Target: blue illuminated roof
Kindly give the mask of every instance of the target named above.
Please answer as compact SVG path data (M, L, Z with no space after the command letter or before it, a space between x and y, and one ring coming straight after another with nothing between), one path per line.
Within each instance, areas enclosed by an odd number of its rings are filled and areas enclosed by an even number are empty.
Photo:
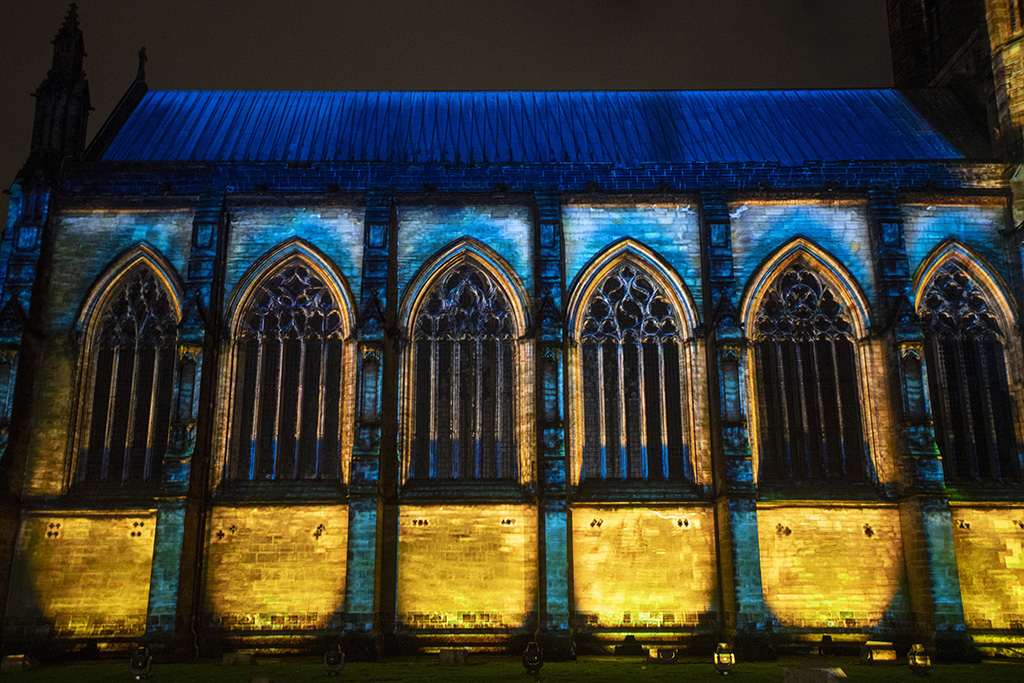
M894 90L822 90L816 91L460 92L149 91L105 149L95 151L94 158L107 161L164 162L364 162L476 164L497 163L605 163L624 166L650 163L775 162L793 166L809 161L878 160L951 160L973 155L968 146L953 142L963 108L948 91L904 92Z

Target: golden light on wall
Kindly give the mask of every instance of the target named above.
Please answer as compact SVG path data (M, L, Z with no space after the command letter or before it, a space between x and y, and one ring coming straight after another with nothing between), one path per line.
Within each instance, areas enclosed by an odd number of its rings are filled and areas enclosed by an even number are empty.
M1024 507L1018 506L990 506L982 507L952 506L953 534L965 620L969 628L989 629L1016 628L1024 611Z
M572 509L573 567L576 609L591 627L641 627L648 628L694 626L698 615L716 610L717 578L713 511L702 507L641 507L587 506Z
M344 605L347 549L348 509L344 506L307 506L288 507L216 507L210 513L206 568L206 601L213 618L226 630L319 629L337 621Z
M26 513L18 537L7 618L7 627L46 620L55 635L66 637L136 637L144 634L150 583L151 563L156 524L153 510L115 513L73 512L62 514Z
M537 521L535 508L522 505L477 505L403 506L400 519L398 570L398 602L399 622L409 628L512 628L524 625L537 604Z
M903 576L903 552L899 513L895 506L843 505L832 503L829 508L784 504L758 506L758 517L761 570L765 603L775 618L784 626L824 628L843 627L860 628L877 626L888 612L910 610L900 589Z

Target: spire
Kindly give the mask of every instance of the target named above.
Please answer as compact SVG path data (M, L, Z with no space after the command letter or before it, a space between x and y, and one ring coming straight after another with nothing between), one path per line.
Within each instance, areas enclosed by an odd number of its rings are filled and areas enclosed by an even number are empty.
M146 82L145 65L148 60L146 50L144 46L138 50L138 68L136 78L136 82Z
M75 3L71 3L64 21L53 41L54 49L50 75L61 79L67 82L73 81L82 74L83 59L85 55L83 35L79 25L77 6Z
M55 178L63 161L68 158L81 160L84 148L90 102L88 83L83 70L84 42L79 23L77 5L72 2L62 25L53 41L53 58L50 70L34 94L36 107L30 155L25 170L41 171L50 178Z

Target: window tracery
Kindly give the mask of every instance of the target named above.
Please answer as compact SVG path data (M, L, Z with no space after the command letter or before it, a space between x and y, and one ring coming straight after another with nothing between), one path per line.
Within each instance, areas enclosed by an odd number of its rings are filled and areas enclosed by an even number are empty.
M919 315L926 334L926 356L932 397L936 440L942 455L945 476L950 479L1016 480L1020 477L1001 327L988 298L960 265L951 261L940 269L923 295Z
M239 319L235 340L235 387L229 468L229 478L244 480L329 479L340 477L342 388L344 384L344 320L339 300L325 282L303 261L293 261L282 266L253 295Z
M144 481L158 479L168 439L175 367L177 331L177 318L167 292L150 269L140 266L127 274L105 301L93 333L91 368L91 400L87 406L87 435L78 465L78 482L93 483L111 481Z
M864 479L865 472L855 351L852 336L853 328L849 315L835 293L810 269L798 264L784 271L767 290L753 319L752 331L760 413L761 479L768 480Z
M580 335L584 395L590 398L583 402L584 443L582 476L584 480L654 480L689 479L686 436L689 432L685 411L686 387L679 322L667 295L643 270L630 263L623 263L606 276L586 303Z
M413 320L413 430L410 476L419 479L511 479L517 476L513 399L516 378L514 346L515 328L509 302L493 279L471 264L463 264L446 273L427 293Z

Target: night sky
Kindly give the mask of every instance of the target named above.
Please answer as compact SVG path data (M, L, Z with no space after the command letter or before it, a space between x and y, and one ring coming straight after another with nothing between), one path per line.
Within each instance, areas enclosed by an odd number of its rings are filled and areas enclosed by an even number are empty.
M147 46L147 81L151 89L431 90L436 89L764 89L891 87L892 79L884 0L275 0L78 0L87 56L85 62L94 110L90 116L90 138L135 77L138 47ZM0 186L7 187L28 153L34 102L30 95L47 73L52 55L52 39L66 14L68 2L49 0L0 0Z

